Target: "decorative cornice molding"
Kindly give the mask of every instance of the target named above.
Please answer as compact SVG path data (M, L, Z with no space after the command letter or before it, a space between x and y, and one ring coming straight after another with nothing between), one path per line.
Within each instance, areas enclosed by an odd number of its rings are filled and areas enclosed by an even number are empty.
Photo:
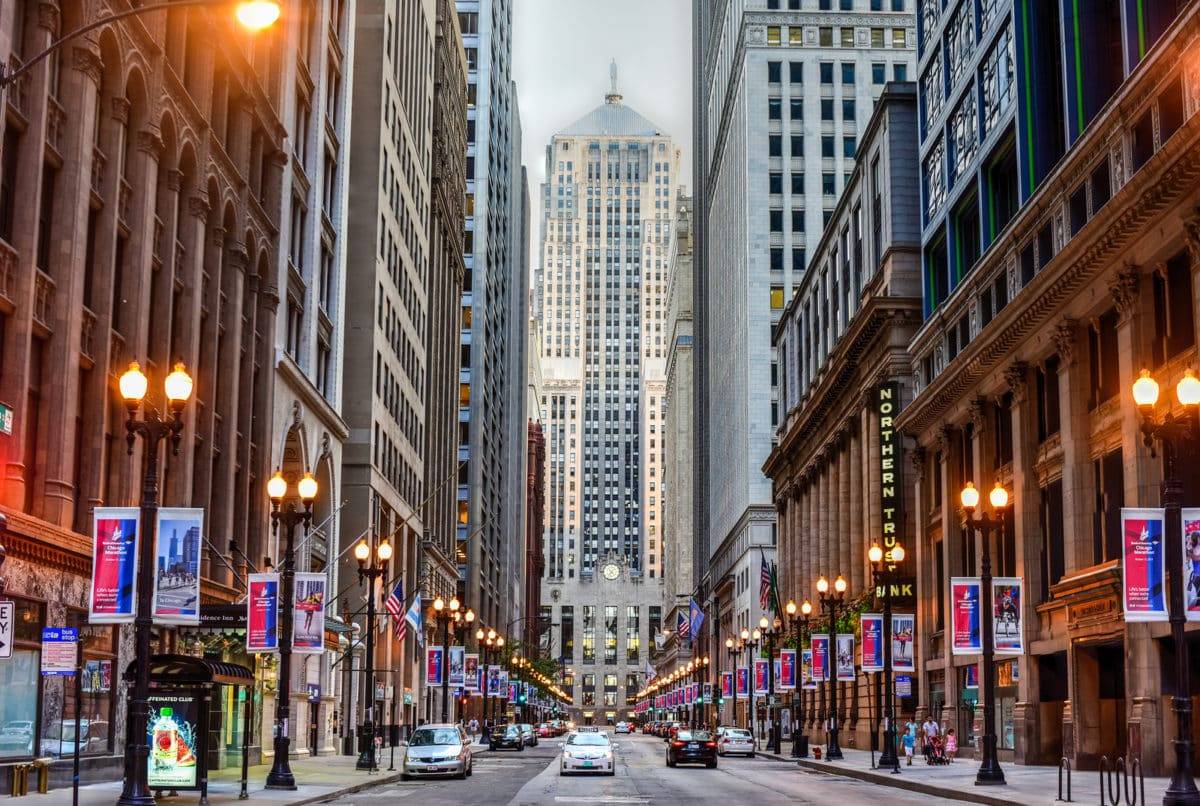
M1127 262L1111 277L1108 283L1108 288L1123 323L1129 321L1136 311L1138 299L1139 272L1138 267Z
M1055 350L1060 362L1060 371L1074 365L1078 328L1077 323L1073 319L1065 318L1056 325L1053 335Z
M72 49L73 57L73 67L88 76L98 87L101 83L103 72L103 64L98 53L90 47L77 46Z
M1003 370L1005 381L1013 396L1015 402L1024 402L1027 392L1028 365L1020 361L1015 361Z

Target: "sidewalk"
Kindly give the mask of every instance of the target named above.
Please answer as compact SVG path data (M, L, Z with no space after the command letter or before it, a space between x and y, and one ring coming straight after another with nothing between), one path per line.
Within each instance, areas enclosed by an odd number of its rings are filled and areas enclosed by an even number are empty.
M975 786L975 776L980 763L971 758L959 758L949 765L929 767L922 757L916 757L910 767L901 758L901 774L871 768L871 752L861 750L843 749L844 760L832 762L814 760L811 755L805 759L791 759L791 742L783 741L780 756L760 750L758 755L782 761L797 762L803 769L838 775L934 796L998 806L1010 806L1015 803L1043 806L1055 805L1058 791L1058 769L1054 767L1007 764L1002 765L1007 785L994 787ZM1071 781L1071 796L1073 803L1100 803L1100 772L1094 771L1074 771ZM1169 783L1169 778L1145 778L1146 797L1153 802L1159 799ZM1065 799L1067 783L1064 775L1063 794ZM1114 786L1121 786L1113 776Z
M356 757L344 755L294 758L290 765L299 787L294 791L267 791L264 787L269 765L250 766L248 777L248 789L251 803L260 806L311 804L399 780L399 770L389 772L390 748L384 748L379 755L379 772L369 773L355 770ZM239 804L241 772L238 767L212 772L209 778L209 804ZM55 789L44 795L36 794L35 783L31 777L31 794L19 798L1 797L0 802L23 806L70 806L72 799L71 787ZM83 806L111 806L119 796L122 786L120 780L81 786L78 801ZM199 792L186 791L175 797L157 799L164 804L194 804L199 802Z

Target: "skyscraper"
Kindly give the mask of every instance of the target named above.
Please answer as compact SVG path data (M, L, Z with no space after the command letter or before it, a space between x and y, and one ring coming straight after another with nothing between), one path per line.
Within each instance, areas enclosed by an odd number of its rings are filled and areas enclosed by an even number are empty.
M541 402L547 432L546 565L542 602L551 602L551 620L564 626L552 653L576 668L575 703L584 721L615 718L636 693L652 639L650 605L658 611L661 594L660 538L662 437L664 393L666 278L679 154L668 134L622 102L613 66L611 89L600 106L554 135L546 150L546 181L542 188L542 245L537 279L544 388ZM579 615L583 640L576 642L571 626Z
M510 74L512 49L512 0L460 0L457 5L467 59L467 205L465 225L465 270L462 294L461 366L459 394L459 461L457 534L460 582L468 605L474 608L481 622L505 633L520 617L519 585L523 558L523 524L527 431L524 382L528 281L527 261L523 261L525 222L525 180L520 161L521 129L516 90Z
M775 530L771 483L762 472L780 416L777 367L771 342L772 330L806 270L806 255L813 254L853 165L859 139L886 81L907 79L914 72L914 0L822 0L818 3L783 3L776 0L698 0L694 5L696 69L696 197L697 463L697 529L708 545L696 547L708 566L702 584L711 594L733 579L709 614L719 619L722 635L755 624L760 613L758 579L761 547L772 556Z

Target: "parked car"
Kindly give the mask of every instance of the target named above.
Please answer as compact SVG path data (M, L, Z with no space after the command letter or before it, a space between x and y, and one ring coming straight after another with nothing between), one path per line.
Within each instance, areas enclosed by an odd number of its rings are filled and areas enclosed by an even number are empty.
M74 754L76 741L74 718L65 721L55 720L45 728L41 742L41 752L43 756L58 757L66 757ZM109 732L109 722L105 720L80 719L79 727L81 740L80 749L81 754L96 752L107 747Z
M33 755L34 724L32 720L9 720L0 729L0 753L7 756Z
M540 723L537 727L537 734L539 738L549 738L554 736L554 728L548 723Z
M679 730L686 728L681 722L672 722L668 724L664 734L664 738L666 741L670 741L674 739Z
M538 745L538 733L534 726L526 723L520 725L523 740L526 746L535 747Z
M413 778L450 775L460 779L470 776L474 771L469 739L459 726L448 724L433 724L419 727L412 734L405 748L401 771L401 780L409 781Z
M495 750L503 748L511 748L523 752L525 745L520 725L512 724L498 724L492 728L489 737L489 750Z
M578 731L569 733L562 747L560 762L560 775L566 775L578 772L595 772L610 776L615 774L614 746L604 733Z
M644 722L641 727L641 732L643 735L652 734L654 727L654 722Z
M630 722L620 721L615 724L614 734L631 734L633 731L633 727Z
M717 767L717 743L712 733L706 730L692 730L684 728L678 731L668 744L666 754L666 765L673 768L682 763L704 763L709 769Z
M754 758L756 749L754 741L750 731L741 728L727 727L717 735L717 749L718 755L725 755L731 753L745 754Z

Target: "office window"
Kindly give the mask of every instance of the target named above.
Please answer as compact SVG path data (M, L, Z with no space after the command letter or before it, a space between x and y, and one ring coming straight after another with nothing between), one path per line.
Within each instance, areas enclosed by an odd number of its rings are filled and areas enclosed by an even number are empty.
M798 62L789 62L789 81L794 84L802 84L803 80L803 64Z
M605 606L604 613L605 621L604 664L615 664L617 660L618 606Z
M802 272L806 266L806 251L804 248L794 247L792 251L792 268L793 272Z
M767 62L768 78L769 83L779 83L781 79L781 62L775 61Z
M790 175L791 193L794 194L802 194L804 191L804 173L793 173Z
M770 98L768 101L768 116L770 120L781 120L782 116L782 102L780 98Z
M1152 274L1154 322L1152 349L1152 364L1156 368L1172 358L1193 347L1196 341L1193 308L1194 295L1191 266L1186 253L1179 253Z
M836 189L835 174L831 172L826 172L822 174L822 194L828 196L832 196L836 194ZM826 224L828 220L829 213L826 210Z
M829 85L833 83L833 63L829 62L821 62L819 66L820 84Z
M783 232L783 211L780 209L772 209L769 213L769 220L770 230L772 233Z
M834 137L831 135L823 135L821 138L821 156L824 158L834 158Z
M905 64L898 63L893 65L894 80L900 82L907 81L907 65Z
M852 136L845 136L843 139L843 156L849 159L853 159L856 154L856 138Z
M803 99L793 98L789 102L789 116L791 120L803 120Z
M821 47L832 47L833 43L833 28L824 26L818 29L818 42Z
M906 30L902 28L894 28L892 31L892 46L895 48L901 49L905 48L907 44L906 39Z
M872 63L872 83L875 85L881 85L886 83L886 65L882 63Z
M1093 562L1098 563L1120 558L1122 554L1121 509L1124 505L1124 486L1122 452L1120 448L1094 460L1093 467L1095 498L1093 537Z
M782 157L782 135L773 134L769 136L769 156L774 157Z
M782 187L783 183L782 178L782 174L773 172L769 176L769 193L773 195L780 194L782 193Z
M772 285L770 291L770 300L772 310L781 310L784 306L784 290L782 286L778 286Z
M803 157L804 151L803 145L804 141L803 135L791 135L790 140L790 156L794 158L799 157Z
M1059 380L1058 376L1059 360L1053 356L1036 369L1036 392L1038 436L1040 443L1052 436L1059 433L1060 428Z
M1103 314L1088 328L1090 393L1089 398L1089 410L1094 410L1101 404L1117 395L1120 391L1117 329L1119 319L1115 309L1110 309Z
M821 116L821 121L834 121L834 102L832 98L823 98L820 100Z
M574 606L561 606L560 615L560 657L568 659L568 664L574 656Z
M773 271L782 271L784 267L784 255L782 247L772 247L770 251L770 269Z
M854 48L854 29L850 27L842 27L840 30L840 43L842 47L850 48Z
M586 664L593 664L595 661L595 642L596 638L595 619L595 606L583 606L583 633L582 662ZM585 687L586 685L586 676L585 677Z
M771 46L777 46L781 44L781 26L767 26L767 44ZM904 34L902 30L900 34Z
M856 76L855 65L854 63L841 63L841 80L843 84L854 84Z
M844 121L856 121L856 102L852 99L843 99L842 104L842 116Z
M881 28L872 28L870 31L870 43L872 48L880 48L884 47L885 41L885 31Z
M793 233L803 233L805 230L805 211L801 208L791 210L791 229Z

